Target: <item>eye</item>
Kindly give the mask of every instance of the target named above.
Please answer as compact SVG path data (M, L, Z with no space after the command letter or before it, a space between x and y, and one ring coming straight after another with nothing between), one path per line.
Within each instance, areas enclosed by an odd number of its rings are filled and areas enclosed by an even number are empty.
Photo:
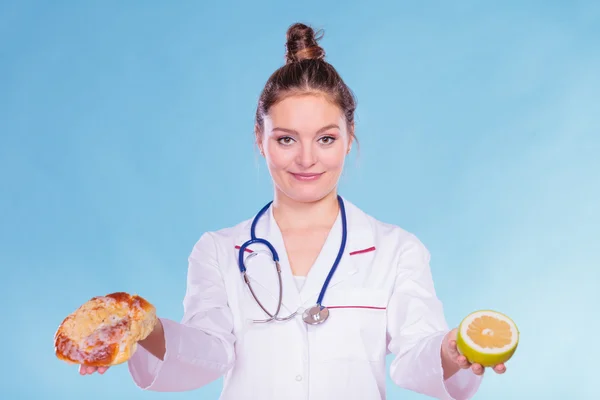
M284 136L277 139L278 143L282 144L283 145L289 145L291 144L293 140L292 138L288 136Z
M326 145L332 144L332 143L337 139L331 136L325 136L320 139L321 142Z

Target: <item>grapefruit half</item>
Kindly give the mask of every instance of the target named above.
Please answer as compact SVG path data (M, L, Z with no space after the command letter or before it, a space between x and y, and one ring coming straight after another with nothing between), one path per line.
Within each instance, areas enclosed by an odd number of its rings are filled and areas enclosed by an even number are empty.
M457 334L457 347L459 352L467 358L470 363L478 363L485 367L491 367L501 363L507 362L513 355L516 350L519 340L519 332L517 326L510 318L503 314L492 310L480 310L472 313L465 317L459 326Z

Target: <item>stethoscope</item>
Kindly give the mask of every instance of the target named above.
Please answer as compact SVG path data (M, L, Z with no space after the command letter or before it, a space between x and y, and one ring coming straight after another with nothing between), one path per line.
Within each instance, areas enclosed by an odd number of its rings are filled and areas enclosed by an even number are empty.
M238 263L243 279L248 287L253 297L262 310L270 317L268 319L260 320L253 320L257 323L264 323L272 321L285 321L290 319L297 315L297 311L285 317L279 316L282 304L282 300L283 286L278 253L271 243L265 239L257 238L255 232L257 223L261 216L265 213L272 203L272 200L262 208L255 217L251 225L251 238L240 246ZM279 295L278 304L275 312L271 313L266 309L257 297L253 289L249 278L246 273L246 268L244 262L244 253L247 247L256 243L264 244L269 249L277 271L279 286ZM329 310L321 304L330 281L335 272L343 254L345 249L347 237L347 225L345 208L342 198L338 195L338 201L341 213L342 229L342 241L336 258L324 283L320 292L316 305L306 310L303 314L303 318L304 322L310 325L317 325L322 323L329 317ZM254 252L249 257L258 253Z

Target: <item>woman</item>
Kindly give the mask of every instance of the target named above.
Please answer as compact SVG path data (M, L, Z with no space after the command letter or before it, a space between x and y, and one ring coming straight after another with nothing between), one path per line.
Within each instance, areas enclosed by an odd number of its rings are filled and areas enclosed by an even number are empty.
M279 304L279 282L267 247L262 243L243 244L250 239L254 217L233 227L203 234L190 254L184 318L181 323L162 318L150 336L143 341L127 364L137 386L154 391L191 391L224 376L223 399L385 399L386 355L392 352L391 379L401 387L440 399L469 399L477 391L484 369L481 365L471 365L456 350L456 329L448 330L440 301L436 298L429 268L429 252L415 236L396 226L377 221L337 194L337 185L347 155L355 141L354 122L355 102L351 92L333 67L324 60L324 53L310 27L296 23L287 31L287 62L269 78L258 103L255 130L257 144L267 163L274 185L274 201L256 217L255 236L268 240L279 254L283 292L278 320L256 322L272 317ZM240 265L245 266L253 293L240 273ZM106 371L82 365L81 374ZM311 314L320 297L327 308ZM504 373L505 365L497 365L494 371ZM323 283L328 282L322 297Z

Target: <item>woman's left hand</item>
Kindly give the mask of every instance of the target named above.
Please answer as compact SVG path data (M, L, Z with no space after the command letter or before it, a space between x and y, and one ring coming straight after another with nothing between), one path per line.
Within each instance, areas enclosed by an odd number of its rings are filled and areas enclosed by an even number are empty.
M457 330L456 328L447 333L443 341L442 348L442 353L443 359L458 366L459 368L464 369L470 368L476 375L484 375L485 369L481 364L475 363L470 363L465 356L460 354L457 348L457 344L456 340L457 336ZM499 374L506 372L506 366L503 364L498 364L493 367L494 371Z

